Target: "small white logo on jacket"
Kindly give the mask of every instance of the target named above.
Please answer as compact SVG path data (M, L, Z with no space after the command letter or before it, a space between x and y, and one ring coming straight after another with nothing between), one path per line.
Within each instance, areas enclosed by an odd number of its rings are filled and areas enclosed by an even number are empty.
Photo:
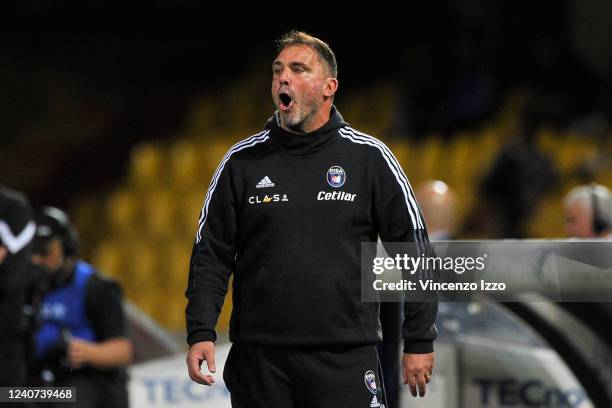
M327 171L326 178L329 185L335 188L341 187L345 183L346 179L346 173L342 167L338 166L333 166Z
M376 381L376 377L373 371L369 370L365 372L364 377L365 384L367 388L372 394L376 395L378 390L378 389Z
M257 204L279 202L288 202L289 200L287 194L276 194L268 196L267 193L263 198L258 195L249 197L248 202L251 204Z
M275 185L268 176L265 176L256 186L256 188L265 188L274 187Z

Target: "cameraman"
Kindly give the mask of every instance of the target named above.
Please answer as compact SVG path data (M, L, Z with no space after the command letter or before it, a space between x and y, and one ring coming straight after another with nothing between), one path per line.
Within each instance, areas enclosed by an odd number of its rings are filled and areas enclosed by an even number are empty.
M39 328L35 336L36 363L33 372L39 381L47 385L77 387L77 403L67 405L73 407L128 407L125 367L132 361L132 346L127 334L127 325L119 286L98 273L95 268L78 257L78 239L76 231L65 213L57 208L45 207L36 216L36 234L34 240L34 254L32 261L46 270L50 290L42 297Z

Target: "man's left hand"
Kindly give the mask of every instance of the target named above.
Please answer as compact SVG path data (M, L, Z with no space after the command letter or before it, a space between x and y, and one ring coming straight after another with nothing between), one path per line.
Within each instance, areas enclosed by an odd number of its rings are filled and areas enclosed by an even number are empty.
M410 388L411 393L415 398L417 395L417 387L418 389L418 394L421 398L425 395L426 385L430 381L434 366L435 352L422 354L416 354L404 353L402 359L403 384L408 384Z
M72 338L69 343L67 354L70 367L75 368L79 368L85 364L90 363L90 357L95 351L96 344L91 342L76 338Z
M0 266L4 261L8 254L8 250L2 245L0 245Z

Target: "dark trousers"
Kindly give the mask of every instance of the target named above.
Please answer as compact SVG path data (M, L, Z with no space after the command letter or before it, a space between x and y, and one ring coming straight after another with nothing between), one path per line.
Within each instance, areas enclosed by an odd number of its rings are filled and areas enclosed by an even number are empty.
M385 408L386 404L379 369L378 357L375 345L348 348L344 347L301 349L292 349L254 346L245 344L233 344L224 368L224 382L231 393L232 408L319 408L352 408L356 407Z
M119 384L110 384L99 376L93 375L87 376L75 375L71 375L53 384L54 387L76 387L76 402L33 403L30 408L127 408L129 404L126 386Z
M0 386L5 387L14 386L25 386L26 380L26 357L25 344L21 339L15 340L0 340Z

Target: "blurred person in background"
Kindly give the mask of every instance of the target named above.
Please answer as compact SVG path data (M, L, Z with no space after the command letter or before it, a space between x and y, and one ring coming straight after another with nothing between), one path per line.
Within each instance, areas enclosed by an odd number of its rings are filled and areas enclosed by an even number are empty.
M566 232L569 237L580 238L591 238L612 239L612 193L607 187L602 185L593 183L589 185L581 185L573 188L565 197L563 201L565 213L565 226Z
M440 240L447 240L452 239L455 226L455 217L456 195L445 182L438 180L430 180L419 185L416 190L416 196L425 219L431 241Z
M39 327L35 334L35 361L31 370L32 382L52 386L76 386L77 402L65 404L71 407L128 407L125 367L132 361L132 346L127 333L127 323L122 304L122 296L118 284L104 277L91 265L79 258L79 245L77 232L66 213L54 207L45 207L36 216L36 234L34 240L33 262L45 269L49 288L42 298L39 316Z
M292 31L281 39L272 68L272 96L277 109L262 132L235 145L226 155L211 182L200 217L190 264L186 310L189 351L186 360L191 379L206 386L214 384L216 325L228 287L230 275L234 274L230 339L233 343L222 374L234 407L361 406L385 407L376 345L380 338L378 304L361 302L360 250L362 242L405 242L428 243L427 231L409 184L397 161L380 141L350 128L332 102L338 86L336 58L327 44L308 34ZM413 395L423 395L432 373L434 361L433 342L436 337L437 298L422 302L404 302L402 374ZM205 360L209 373L200 371Z
M526 223L540 199L558 183L558 172L551 158L539 149L536 142L537 131L542 122L542 115L533 102L521 108L507 132L507 140L479 185L480 199L476 201L467 219L466 224L462 229L464 233L487 238L525 238Z
M31 208L28 200L23 194L0 185L0 336L0 361L2 365L0 372L0 386L21 386L25 384L26 376L26 355L27 337L22 310L25 303L27 280L30 257L31 242L35 232L35 225Z
M438 180L429 180L420 184L415 191L417 199L424 215L430 238L433 241L451 241L455 239L455 228L457 224L456 217L456 208L457 198L456 194L444 181ZM466 256L466 248L458 244L447 246L444 255L454 257ZM448 282L457 282L457 274L451 271L443 270L440 273L441 281ZM442 296L442 301L455 301L463 295L458 291L454 292L446 290ZM472 281L474 275L467 271L461 275L464 281Z

